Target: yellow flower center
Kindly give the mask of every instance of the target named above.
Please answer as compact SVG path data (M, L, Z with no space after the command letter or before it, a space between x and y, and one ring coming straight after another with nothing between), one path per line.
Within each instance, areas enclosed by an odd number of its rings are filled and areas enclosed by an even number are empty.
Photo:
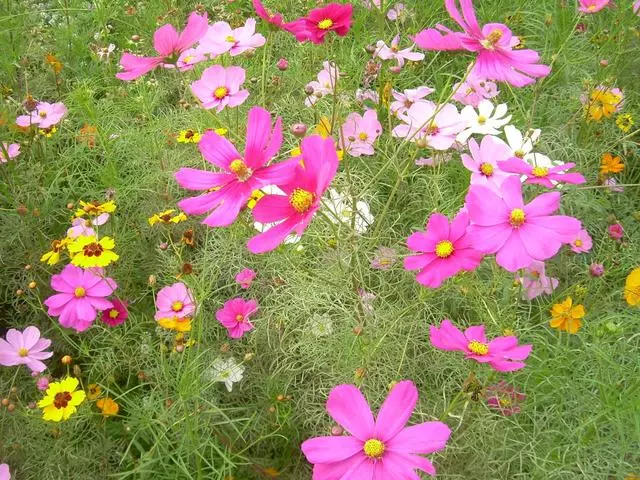
M484 125L486 123L487 119L484 115L479 115L478 118L478 122L480 125Z
M548 175L549 171L549 169L544 167L539 167L537 166L533 168L532 173L535 177L544 177Z
M512 404L511 400L505 397L503 397L498 400L501 407L508 407L512 405Z
M29 350L23 347L18 350L18 355L21 357L25 357L29 354Z
M516 208L511 211L509 221L512 227L520 227L525 221L525 213L522 209Z
M595 11L597 7L595 7L597 6L592 4L587 7L587 10L591 11Z
M86 293L85 289L82 287L78 287L76 288L75 289L74 294L76 298L80 298L85 297Z
M230 163L229 168L232 172L236 174L239 180L244 182L250 177L252 173L251 169L247 166L243 160L239 159L235 159Z
M310 209L313 204L315 200L315 194L306 190L299 188L294 189L289 198L290 205L300 214L306 213Z
M438 257L442 258L446 258L450 256L454 251L454 247L451 241L447 240L439 242L436 246L435 252Z
M523 150L519 149L520 150L516 150L514 153L515 156L521 159L525 156L525 152Z
M498 29L493 29L485 39L480 42L482 46L488 49L494 49L495 44L499 42L503 35L502 30Z
M183 63L188 64L192 61L194 57L192 56L188 56L184 58Z
M244 315L240 314L237 314L235 318L237 322L241 323L242 322L243 322L245 318L244 319Z
M480 170L482 174L488 177L492 176L494 171L494 166L489 163L482 163L480 166Z
M363 132L362 131L359 135L359 139L363 141L365 141L369 138L368 137L367 133Z
M318 23L318 28L320 28L322 30L326 30L332 27L334 22L330 19L324 19Z
M428 135L432 135L437 133L438 131L438 127L435 121L431 121L429 125L427 126L426 130L426 134Z
M467 346L468 349L473 353L477 355L485 355L488 353L489 349L488 345L484 343L479 342L475 340L472 340Z
M382 457L385 450L385 446L380 440L376 439L370 439L365 442L363 449L365 455L372 459L378 459Z
M175 312L180 312L183 308L184 306L182 302L178 301L177 301L173 303L171 309Z
M45 111L41 111L40 113L39 111L39 115L41 118L45 118L47 117L47 113Z
M119 315L119 311L115 309L111 309L109 312L109 317L112 319L116 319Z
M225 41L231 43L235 43L236 41L236 39L232 36L230 35L225 38Z
M214 97L218 99L222 99L228 95L228 88L224 86L220 86L214 90Z
M575 239L574 245L578 247L581 247L583 244L582 240L578 239L576 241Z

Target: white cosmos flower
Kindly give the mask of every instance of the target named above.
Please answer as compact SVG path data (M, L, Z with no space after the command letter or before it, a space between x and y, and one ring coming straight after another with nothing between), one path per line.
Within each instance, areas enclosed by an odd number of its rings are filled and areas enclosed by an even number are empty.
M467 128L459 133L456 140L461 143L465 143L472 134L489 135L500 135L499 130L511 120L511 115L506 116L508 108L506 104L500 104L495 106L488 100L482 100L478 106L478 113L473 107L469 105L463 108L460 114L462 118L467 124Z
M355 214L352 206L352 200L345 195L340 194L337 190L330 188L328 194L328 199L326 196L322 202L324 207L329 210L329 219L334 223L342 223L351 226L355 215L355 231L360 234L365 233L374 221L374 218L370 211L369 206L365 201L357 201Z
M233 357L232 357L227 360L217 358L214 362L210 370L211 372L211 379L215 381L224 383L228 391L231 392L234 384L242 380L245 369L243 365L237 363Z
M311 324L311 332L317 337L328 336L333 332L332 321L327 313L321 315L316 313L312 317L310 322Z
M532 152L539 139L541 133L541 129L532 129L527 131L525 135L514 126L512 125L506 125L504 128L504 133L511 151L511 155L518 158L524 159L526 155Z

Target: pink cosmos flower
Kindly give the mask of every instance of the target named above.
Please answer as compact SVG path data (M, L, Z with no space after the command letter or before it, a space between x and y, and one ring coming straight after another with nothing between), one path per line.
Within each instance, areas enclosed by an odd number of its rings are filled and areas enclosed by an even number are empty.
M387 14L387 18L392 21L395 21L399 19L403 19L407 14L407 10L403 3L398 3L393 7L388 10Z
M313 91L305 100L305 105L309 107L313 106L321 98L325 96L334 94L339 77L340 72L335 62L323 61L323 69L317 74L317 81L310 81L305 88Z
M505 336L497 337L488 342L484 332L484 325L474 326L467 328L464 333L454 326L449 320L444 319L439 327L430 326L430 341L436 348L447 351L460 351L465 353L465 358L474 360L480 363L488 363L495 371L507 372L522 369L527 365L522 361L529 357L533 345L518 345L518 339L514 336Z
M21 115L16 118L16 125L23 127L28 127L32 125L36 125L40 128L45 129L58 124L67 113L67 109L64 104L60 102L58 103L38 102L35 109L27 115Z
M394 99L390 106L391 113L397 116L406 113L409 108L415 103L421 101L425 97L434 92L435 90L426 86L422 86L415 89L408 89L403 91L402 93L394 90L392 92Z
M376 298L376 295L361 288L358 288L358 295L360 298L361 303L364 313L369 315L373 315L374 311L374 307L373 303Z
M195 81L191 85L191 89L193 93L200 101L204 109L216 108L219 113L226 107L236 107L242 104L248 97L250 93L246 90L240 90L241 85L245 82L245 71L242 67L232 66L226 68L220 65L214 65L204 70L200 79Z
M208 26L208 14L200 15L196 12L192 12L183 31L179 34L171 24L166 24L156 30L153 41L154 47L159 56L153 57L142 57L127 53L123 54L119 65L125 70L116 74L116 78L126 81L137 79L161 65L175 63L176 59L185 51L189 49L206 34Z
M578 9L581 13L592 14L598 12L610 4L610 0L578 0L580 5Z
M592 239L586 229L581 229L578 233L570 242L571 250L576 253L585 253L590 251L593 244Z
M105 277L103 270L98 268L84 269L69 264L58 274L54 274L51 278L51 288L60 293L52 295L43 302L48 308L48 314L52 316L58 316L60 324L67 328L72 328L78 332L82 332L89 328L95 319L98 311L106 310L113 307L113 303L107 299L117 288L117 283L111 278Z
M249 268L245 268L235 276L235 281L240 284L242 289L248 289L257 275L255 271Z
M225 302L224 306L216 312L216 318L228 331L229 336L234 339L240 339L245 333L254 329L254 325L249 320L250 316L257 312L258 308L258 303L254 300L245 301L243 298L235 298Z
M376 50L374 53L374 59L376 56L384 60L396 60L399 67L403 67L406 61L419 61L423 60L425 56L423 53L413 52L414 45L404 49L399 49L400 35L398 34L393 39L390 46L387 46L385 42L381 40L378 41L376 45Z
M354 480L395 479L417 479L416 469L434 476L437 470L429 460L422 456L444 449L451 432L449 427L441 422L427 422L405 427L418 401L418 391L413 382L406 380L398 383L393 387L379 411L375 420L366 399L355 385L338 385L330 392L326 407L329 415L351 435L347 436L327 436L308 439L301 446L302 451L309 462L313 464L313 480L333 480L350 478Z
M525 401L527 395L517 392L514 387L503 380L502 380L496 384L487 387L486 392L487 404L489 408L499 411L503 416L510 416L521 412L520 404Z
M456 107L452 104L445 104L438 112L438 106L430 101L421 101L414 104L405 112L397 116L403 123L394 128L391 136L402 138L410 138L411 141L436 150L446 150L452 147L458 133L465 129L467 124L461 118Z
M8 465L3 463L4 464L0 464L0 480L10 480L11 478L9 467Z
M348 154L354 157L359 157L362 155L374 155L374 149L373 145L375 141L382 132L382 126L378 119L376 110L371 109L366 111L363 116L355 112L350 113L342 127L341 136L341 148L345 150Z
M436 212L430 216L425 232L415 232L407 239L407 245L410 250L421 252L420 254L406 257L404 261L405 270L420 270L416 277L417 281L423 285L432 288L439 288L445 280L456 275L461 270L470 271L475 270L479 265L483 257L481 253L472 248L471 239L467 234L469 222L467 213L461 212L454 218L450 226L447 217Z
M253 6L256 13L259 17L271 24L279 28L282 28L284 23L282 15L280 13L270 14L264 6L260 0L252 0Z
M298 41L302 42L307 41L317 44L324 43L326 35L333 30L338 36L346 36L351 27L353 6L349 4L330 3L323 7L312 9L307 16L285 25L285 29L294 35Z
M474 248L486 254L496 253L496 260L499 265L511 272L530 266L533 260L545 260L554 256L565 242L576 234L582 227L580 222L573 217L551 214L559 208L561 194L557 192L541 194L525 205L522 196L522 185L518 177L514 176L505 179L500 188L501 196L483 185L471 185L465 203L472 223L468 232L472 239Z
M556 184L560 183L575 184L582 184L587 181L580 173L563 173L575 166L575 163L567 163L558 165L550 168L537 166L532 165L522 159L516 157L512 157L505 161L499 161L498 165L503 171L511 173L520 174L526 176L525 183L532 184L538 184L550 189L554 188Z
M0 163L6 163L7 161L16 157L20 154L20 145L16 143L8 144L3 142L0 151Z
M636 0L633 4L632 8L633 12L640 16L640 0Z
M39 329L34 326L29 326L22 332L15 329L9 329L6 335L6 340L0 338L0 365L7 366L25 365L35 373L41 373L48 367L41 361L50 358L54 353L44 351L51 346L51 340L45 338L41 338Z
M221 21L215 23L209 27L206 34L200 41L197 51L202 54L208 54L214 57L228 52L232 56L236 56L249 51L253 51L266 43L266 39L263 35L255 33L256 21L252 18L248 18L244 26L234 29L226 22Z
M621 240L624 235L624 230L621 224L620 223L616 223L614 224L609 226L608 229L608 233L610 237L611 238L615 240Z
M46 376L42 376L41 378L40 376L36 382L36 387L41 391L46 391L49 385L50 381L50 379Z
M158 292L156 300L156 308L155 319L157 320L176 317L181 318L189 317L194 314L196 309L192 292L183 282L178 282L165 287Z
M472 0L459 0L461 7L462 15L457 7L457 0L445 0L446 9L455 22L459 24L464 32L455 32L444 26L439 24L435 28L425 29L416 36L414 40L419 47L428 50L466 50L478 54L472 72L482 78L507 82L516 87L521 87L531 84L538 78L547 76L550 72L550 67L537 63L540 57L536 51L528 49L513 49L520 44L519 38L513 35L510 29L506 25L497 23L489 23L480 28L475 15Z
M559 282L557 278L547 277L545 273L545 262L534 260L529 267L523 269L522 273L516 275L516 281L520 282L524 289L522 293L523 300L532 300L538 296L543 294L550 295L557 287Z
M112 300L113 305L112 308L102 311L102 321L106 324L111 327L115 327L125 322L129 315L127 307L127 302L116 298Z
M318 135L313 135L303 139L301 144L302 156L302 164L299 156L292 159L296 164L293 177L288 182L276 184L286 195L272 194L266 195L259 200L253 210L255 220L262 223L270 223L279 222L274 226L250 239L246 246L253 253L262 253L275 249L294 230L298 236L305 231L321 204L321 199L336 174L339 162L334 141L331 137L324 139Z
M463 165L472 172L471 179L471 185L483 185L498 193L500 192L500 187L503 181L511 175L502 170L498 166L502 160L508 159L510 155L510 151L509 146L499 138L488 135L483 137L479 147L475 139L470 139L468 144L471 155L463 154L461 156Z
M193 69L195 65L201 62L206 60L206 56L200 53L194 48L190 48L181 53L176 62L175 68L176 66L179 71L183 72L188 71ZM167 66L173 67L171 64Z
M496 97L499 93L497 86L494 82L478 77L475 73L470 73L464 82L458 83L453 86L454 94L452 98L457 101L465 105L469 105L477 108L482 100L488 99Z
M198 146L205 160L223 170L214 172L190 168L182 168L176 172L175 177L179 185L190 190L203 190L207 192L197 196L181 200L178 204L183 211L190 215L198 215L211 211L202 223L212 227L227 226L234 222L240 211L250 199L252 192L268 185L288 182L293 176L298 161L294 159L276 164L268 164L279 150L282 143L282 120L278 117L271 131L271 114L260 107L253 107L248 115L245 152L242 156L230 141L214 132L207 132L202 138Z
M67 231L67 237L74 239L80 236L95 236L96 233L92 226L99 226L104 225L110 218L110 213L103 213L90 220L82 218L75 218L72 222L72 226Z

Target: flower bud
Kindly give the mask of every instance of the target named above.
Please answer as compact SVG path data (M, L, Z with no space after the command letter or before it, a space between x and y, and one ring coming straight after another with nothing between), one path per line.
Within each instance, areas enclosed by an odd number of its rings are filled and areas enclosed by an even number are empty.
M68 355L66 355L61 358L61 363L64 365L70 365L72 362L72 357Z
M298 123L291 125L290 130L293 135L299 138L304 137L307 131L307 127L305 124L301 123Z
M284 71L288 69L289 65L289 63L287 59L285 58L280 58L276 64L278 69L282 71Z

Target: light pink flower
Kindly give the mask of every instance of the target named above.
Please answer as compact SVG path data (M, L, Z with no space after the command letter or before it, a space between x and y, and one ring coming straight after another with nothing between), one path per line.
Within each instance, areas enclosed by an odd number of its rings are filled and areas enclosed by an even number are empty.
M471 155L463 154L461 155L463 165L472 172L470 185L483 185L493 190L494 192L499 193L502 182L511 175L502 170L498 166L500 161L508 159L510 155L510 151L509 146L499 138L488 135L483 137L479 147L475 139L470 139L468 144Z
M522 273L516 275L516 281L520 282L524 289L522 296L524 300L531 300L542 294L550 295L558 286L558 279L546 276L545 271L545 262L534 260L529 267L523 269Z
M78 217L80 218L75 218L72 222L72 226L67 231L67 237L74 239L80 236L95 236L96 234L95 229L91 228L92 222L84 218Z
M111 327L115 327L125 322L129 315L127 307L127 302L116 298L112 300L113 307L102 312L102 321L106 324Z
M64 268L60 274L54 274L51 278L51 288L60 293L52 295L43 302L48 308L48 314L52 316L58 316L60 324L64 327L75 329L78 333L87 330L96 318L98 311L102 311L113 307L112 301L105 299L117 289L117 283L111 278L105 277L103 270L98 268L90 269L83 269L70 264Z
M453 86L454 94L452 98L457 101L465 105L469 105L477 108L482 100L488 99L496 97L499 93L497 86L494 82L478 77L475 73L470 73L464 82L458 83Z
M194 48L190 48L181 53L176 62L176 66L181 72L192 70L196 64L206 60L206 56L200 53ZM172 65L164 65L166 66L173 67Z
M245 80L245 71L242 67L232 66L226 68L220 65L214 65L204 70L200 79L195 81L191 85L191 89L195 96L200 100L203 108L207 109L216 108L219 113L226 107L236 107L242 104L249 97L249 91L240 89Z
M576 253L585 253L590 251L592 247L593 243L591 238L587 230L583 229L578 232L578 233L570 242L571 250Z
M425 56L423 53L413 52L414 45L404 49L399 49L400 35L398 34L393 39L390 46L387 46L385 42L381 40L378 41L376 45L376 50L374 53L374 59L376 56L384 60L396 60L399 67L403 67L406 61L419 61L423 60Z
M200 41L197 52L201 54L208 54L213 57L221 55L228 52L232 56L236 56L246 52L251 52L265 44L266 40L263 35L255 33L256 21L252 18L248 18L244 26L234 29L226 22L220 21L208 27L207 33Z
M441 322L440 327L430 326L430 341L436 348L447 351L460 351L465 353L465 358L474 360L480 363L488 363L495 371L506 372L522 369L526 366L524 362L532 350L532 345L518 345L518 338L514 336L505 336L497 337L488 342L484 332L484 325L474 326L467 328L464 333L454 326L449 320L445 319Z
M20 154L20 145L16 143L8 144L3 142L0 151L0 163L6 163L7 161L16 157ZM6 157L5 155L6 152Z
M632 8L634 13L635 13L640 16L640 0L636 0L633 4Z
M245 301L243 298L235 298L225 302L224 306L216 312L216 318L224 327L228 329L229 336L234 339L241 338L245 333L254 329L254 325L249 320L250 316L257 312L258 308L258 303L254 300Z
M338 67L334 62L324 61L323 64L323 69L317 74L317 81L311 81L305 86L314 92L305 98L305 105L309 107L313 106L321 98L328 95L334 95L340 73Z
M235 276L235 281L240 284L242 289L248 289L251 285L257 274L253 269L245 268Z
M457 134L466 128L467 124L461 117L456 107L452 104L446 104L439 109L435 103L428 101L421 101L413 104L405 113L397 115L403 123L395 127L392 133L393 137L405 138L436 150L447 150L455 143Z
M610 4L610 0L578 0L579 4L578 10L583 13L592 14L597 12L601 10Z
M495 253L497 263L507 270L513 272L531 265L533 260L545 260L554 256L562 246L582 228L581 223L573 217L550 215L559 208L561 194L557 192L541 194L525 205L522 196L522 185L518 177L514 176L505 179L501 186L501 197L486 186L472 185L466 198L466 205L472 224L469 228L469 233L474 240L474 247L480 251L489 254Z
M380 9L381 7L381 0L363 0L364 6L368 9L374 9L372 8Z
M8 465L3 463L4 464L0 464L0 480L10 480L11 478L9 467Z
M340 142L343 149L350 155L354 157L358 157L362 155L374 155L374 149L373 145L375 141L382 132L382 126L377 117L377 111L372 109L366 111L363 116L355 112L348 115L345 122L342 127Z
M522 159L516 157L512 157L505 161L499 161L498 165L502 170L506 172L524 175L526 178L525 183L532 184L538 184L550 189L554 188L558 183L577 184L583 184L587 180L579 173L564 173L574 167L576 163L567 163L554 166L550 168L537 166L532 165Z
M418 401L418 391L413 382L406 380L395 384L381 407L375 420L366 399L355 385L338 385L330 392L326 407L330 416L352 436L327 436L308 439L302 444L301 449L308 461L314 465L313 480L332 480L417 479L416 469L434 476L436 471L432 463L423 456L444 449L452 430L444 423L435 421L422 423L408 427L406 425Z
M402 3L398 3L398 4L388 10L387 14L387 18L392 21L397 21L395 20L401 19L406 15L406 11L407 11L404 4Z
M414 103L418 102L435 91L435 90L426 86L422 86L415 89L408 89L403 91L402 93L394 90L392 92L394 99L390 106L391 113L397 116L406 112Z
M64 104L60 102L58 103L38 102L35 109L27 115L21 115L16 118L16 125L23 127L28 127L32 125L36 125L40 128L45 129L58 124L67 113L67 109Z
M618 186L618 182L614 177L610 177L606 179L605 179L603 183L603 185L607 186L608 190L615 193L619 193L624 192L624 187L620 186Z
M48 352L44 351L51 346L51 340L45 338L41 338L39 329L34 326L29 326L22 332L15 329L9 329L6 335L6 340L0 338L0 365L7 366L25 365L35 373L41 373L48 367L41 361L52 357L54 352Z
M156 308L155 319L158 320L165 318L174 318L172 317L182 318L189 317L195 313L195 306L193 294L189 288L183 282L178 282L163 288L158 292L156 300Z
M46 376L42 376L41 378L40 376L36 382L37 389L41 391L46 391L49 385L50 381L50 379Z

